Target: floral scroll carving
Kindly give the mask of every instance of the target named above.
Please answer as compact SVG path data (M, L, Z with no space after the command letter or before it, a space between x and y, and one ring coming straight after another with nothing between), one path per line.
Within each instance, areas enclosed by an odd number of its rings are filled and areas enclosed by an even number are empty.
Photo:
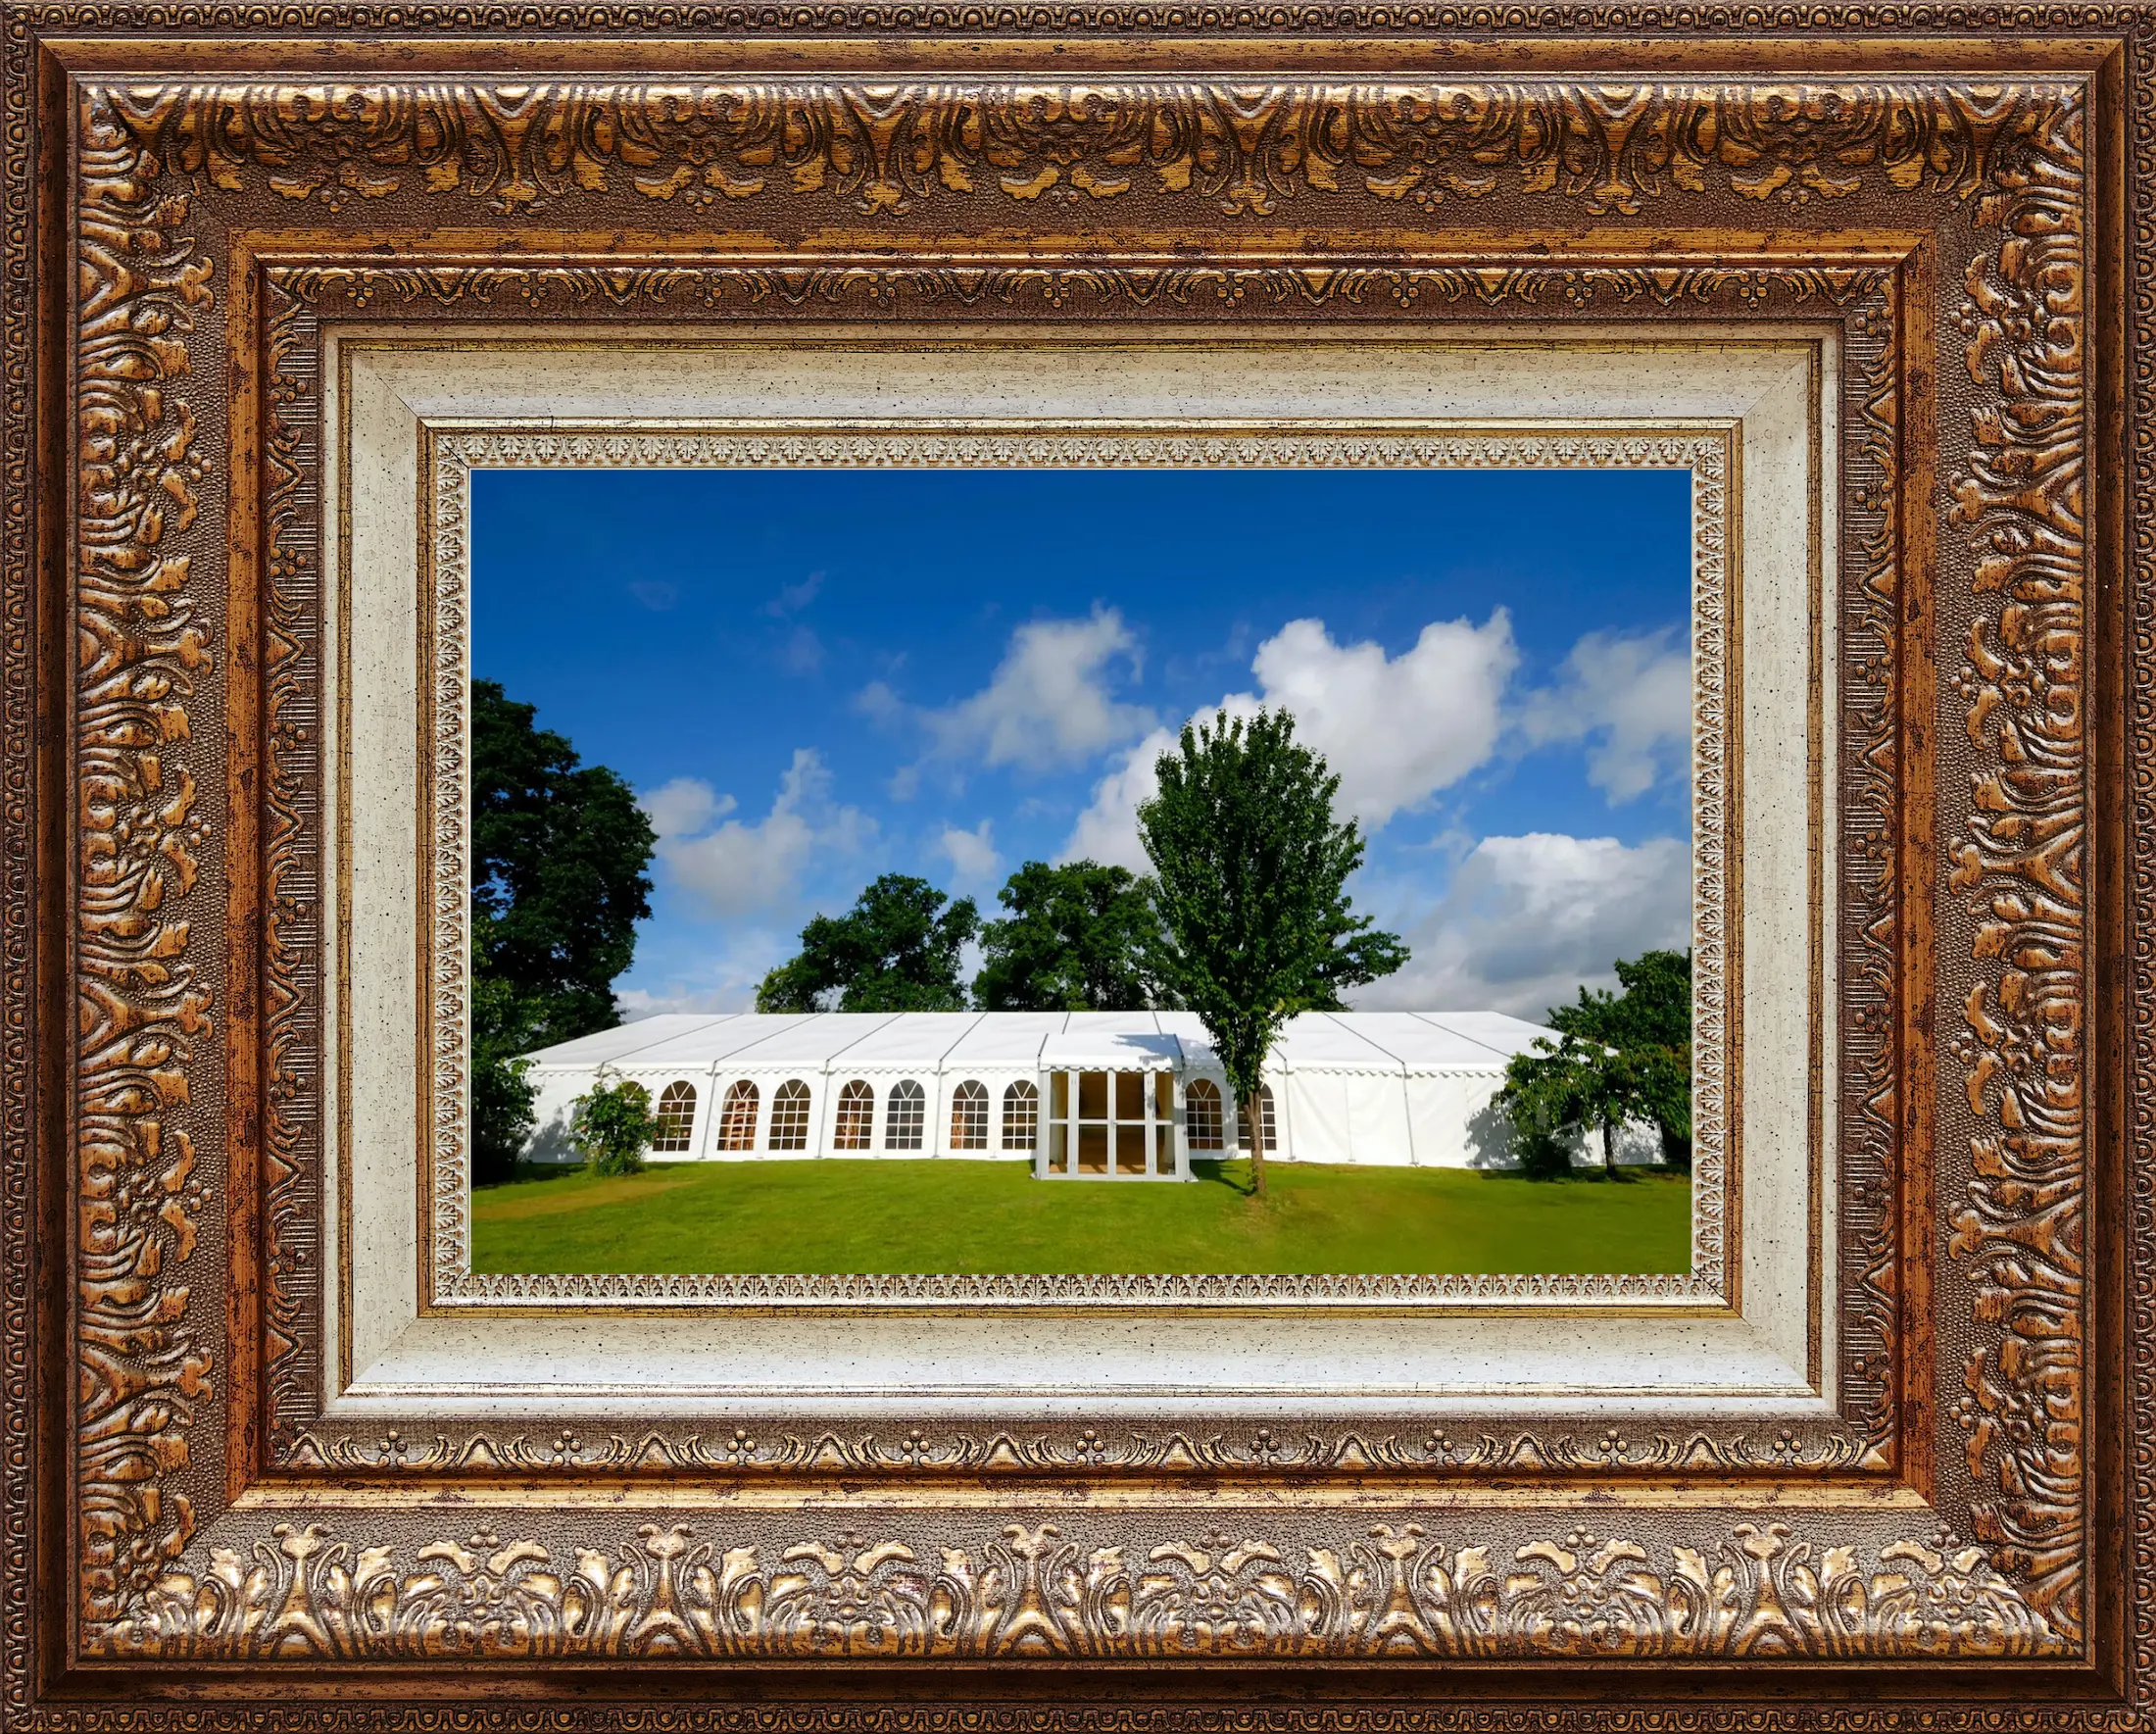
M1271 216L1298 198L1353 193L1427 211L1487 196L1509 174L1521 192L1560 196L1589 216L1638 215L1649 204L1720 184L1750 200L1794 205L1845 197L1871 183L1963 194L1984 182L2000 160L2028 152L2048 103L2027 87L1886 81L1758 84L1410 83L858 84L805 79L780 83L344 84L195 86L123 101L138 135L168 168L235 191L255 173L279 196L337 208L413 188L481 200L498 215L611 191L700 206L808 198L859 213L901 215L931 201L982 196L1093 204L1142 190L1234 218Z
M1968 900L1978 970L1957 1040L1969 1111L1978 1120L1969 1198L1954 1214L1951 1249L1975 1282L1980 1332L1956 1413L1967 1431L1969 1469L1985 1491L1975 1512L1981 1536L2029 1583L2032 1598L2067 1630L2079 1629L2085 1532L2082 1508L2086 1075L2084 1070L2086 766L2083 579L2087 500L2081 114L2067 112L2002 173L1979 217L1999 230L2000 250L1970 265L1961 321L1969 378L1984 389L1969 471L1954 479L1951 520L1970 530L1981 608L1969 631L1960 678L1975 795L1967 834L1953 841L1948 886Z
M1346 83L858 84L810 79L763 84L223 84L84 90L77 126L78 738L76 1437L84 1647L182 1658L705 1655L710 1656L2049 1656L2082 1639L2083 962L2082 104L2074 85L1832 80L1808 84ZM197 1162L194 1095L211 1053L211 906L196 881L210 831L189 742L208 719L212 647L186 597L205 468L187 396L187 336L211 306L212 262L189 232L191 201L268 193L292 207L465 201L497 212L742 207L778 225L991 200L1004 213L1133 197L1204 222L1245 222L1335 199L1418 212L1468 206L1502 186L1573 219L1630 217L1706 197L1792 209L1863 192L1965 201L1984 238L1963 313L1977 449L1951 486L1954 520L1977 549L1978 613L1961 680L1978 795L1949 878L1974 920L1962 1082L1977 1126L1950 1250L1975 1294L1963 1421L1980 1493L1976 1540L1833 1544L1779 1523L1734 1527L1694 1547L1577 1536L1498 1545L1392 1528L1297 1545L1203 1536L1113 1544L1019 1525L961 1549L902 1537L722 1545L675 1523L587 1545L484 1536L398 1548L289 1522L238 1548L195 1542L182 1481L214 1335L183 1279L201 1221L220 1201ZM306 922L312 865L288 831L266 949L270 972L301 968L319 937ZM1505 298L1502 268L1444 275L1384 264L1327 280L1380 298ZM869 300L911 268L768 268L760 292L778 302ZM946 299L1069 295L1085 272L948 268L932 285ZM533 274L534 306L640 296L664 267ZM1228 276L1168 269L1114 279L1136 304L1232 294ZM270 711L305 680L270 595L265 647ZM269 1105L313 1086L270 1005ZM1638 272L1631 292L1666 302L1699 291L1681 272ZM1263 292L1305 295L1325 270L1279 268ZM269 1271L266 1313L276 1318L289 1269ZM271 1179L299 1156L265 1139Z
M356 1546L316 1525L281 1524L249 1555L215 1549L201 1574L175 1573L152 1588L107 1636L112 1652L172 1658L385 1660L442 1657L923 1658L1491 1658L1532 1653L1589 1658L2041 1657L2059 1652L2059 1638L1975 1546L1901 1540L1871 1556L1800 1540L1786 1523L1741 1524L1705 1549L1661 1550L1579 1531L1510 1549L1446 1546L1413 1523L1378 1525L1326 1546L1288 1547L1210 1533L1142 1549L1076 1542L1051 1523L1013 1524L964 1550L845 1533L768 1549L705 1540L686 1524L643 1523L634 1542L559 1560L537 1541L482 1533L419 1545L405 1565L388 1546Z
M107 1617L137 1597L188 1542L194 1520L187 1496L165 1486L188 1457L185 1429L206 1391L212 1357L186 1318L190 1292L182 1276L208 1198L188 1118L191 1070L209 1037L211 994L198 977L191 899L210 823L188 759L196 682L213 665L208 636L185 596L190 557L178 543L195 520L204 468L189 405L176 389L189 371L183 335L211 299L210 269L181 228L188 206L158 188L155 164L94 110L85 116L78 255L84 286L76 336L78 512L76 585L78 770L77 993L77 1432L84 1608Z

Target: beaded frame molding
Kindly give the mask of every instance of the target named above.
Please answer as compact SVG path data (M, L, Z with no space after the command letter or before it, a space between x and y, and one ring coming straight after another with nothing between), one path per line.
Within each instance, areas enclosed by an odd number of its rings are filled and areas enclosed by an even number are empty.
M238 6L52 0L5 9L0 509L0 1708L9 1729L361 1726L2144 1728L2156 1720L2156 13L2138 5L1549 6L1025 4ZM318 1329L320 1022L318 460L304 412L320 321L504 322L533 314L599 323L871 319L1834 321L1842 332L1842 718L1838 1088L1845 1158L1835 1421L1770 1432L1724 1420L1372 1416L890 1429L778 1413L702 1432L628 1415L411 1435L327 1414Z

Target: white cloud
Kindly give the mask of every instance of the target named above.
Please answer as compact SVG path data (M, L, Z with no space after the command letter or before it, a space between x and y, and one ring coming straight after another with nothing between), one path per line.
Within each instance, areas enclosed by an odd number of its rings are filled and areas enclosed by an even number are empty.
M1140 662L1138 641L1116 610L1097 608L1087 619L1034 621L1017 628L988 686L956 706L920 714L941 757L978 757L986 764L1038 771L1084 763L1102 750L1142 732L1156 721L1151 710L1117 701L1112 692L1120 669L1135 675ZM895 702L887 687L864 690L858 702L872 716L889 718Z
M1615 988L1613 961L1658 947L1682 949L1688 942L1690 901L1689 849L1675 838L1655 838L1630 847L1613 838L1533 833L1483 838L1462 860L1444 898L1402 934L1414 955L1401 971L1348 995L1356 1008L1436 1011L1496 1010L1540 1021L1548 1007L1572 1001L1581 985Z
M1059 859L1066 861L1089 859L1143 873L1152 869L1138 834L1135 816L1137 807L1157 793L1156 760L1176 744L1176 735L1158 728L1122 756L1118 765L1097 783L1092 802L1079 817Z
M720 989L699 990L676 986L660 991L631 988L617 989L614 994L615 1005L623 1022L631 1023L663 1014L714 1014L745 1009L732 1002L735 997Z
M1507 614L1499 608L1479 627L1464 619L1426 624L1413 647L1393 659L1377 643L1336 644L1320 619L1295 619L1260 645L1251 664L1261 691L1231 694L1200 715L1250 716L1262 705L1294 712L1298 739L1322 755L1341 779L1340 808L1373 832L1400 811L1419 806L1489 760L1500 734L1502 694L1518 660ZM1135 808L1156 791L1155 761L1177 738L1158 728L1121 757L1101 780L1064 847L1063 860L1090 858L1142 870L1149 866L1136 832Z
M699 948L691 955L646 947L634 974L643 985L618 988L614 997L624 1018L631 1021L662 1013L711 1014L754 1010L756 990L769 969L798 951L798 936L782 926L754 921L729 925L716 945Z
M732 796L716 796L709 784L697 778L677 777L639 797L638 805L643 809L661 839L684 836L703 829L714 819L732 811L737 804Z
M949 826L942 832L938 845L951 862L956 876L961 883L986 884L996 877L1002 861L992 843L992 820L985 818L971 831Z
M821 640L811 628L797 625L788 636L779 654L780 665L786 672L800 675L812 674L821 668L825 653Z
M1564 663L1559 684L1531 696L1522 718L1524 732L1534 744L1588 741L1587 769L1591 784L1603 790L1613 807L1644 794L1663 773L1686 769L1691 727L1691 665L1688 646L1674 643L1672 630L1634 636L1592 631L1580 639Z
M732 796L718 796L698 779L678 778L646 796L642 802L660 835L658 857L671 878L713 914L727 917L781 906L794 898L802 871L813 853L858 851L874 833L874 821L856 808L835 805L830 798L830 772L816 750L797 749L768 814L755 824L729 817L714 830L706 827L735 808Z
M772 618L785 619L802 610L814 600L823 584L825 574L821 570L810 572L801 583L783 585L777 595L763 605L762 613Z
M1506 611L1499 609L1479 628L1464 619L1426 624L1413 647L1393 659L1376 642L1337 645L1318 619L1294 619L1259 646L1252 664L1261 691L1226 700L1227 709L1262 704L1294 712L1298 738L1320 754L1341 777L1341 808L1374 831L1400 811L1415 807L1483 764L1494 749L1500 729L1500 700L1518 659Z

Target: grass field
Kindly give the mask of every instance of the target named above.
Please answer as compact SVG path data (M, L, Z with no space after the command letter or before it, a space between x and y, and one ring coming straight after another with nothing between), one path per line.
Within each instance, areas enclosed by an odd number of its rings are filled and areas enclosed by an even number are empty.
M1687 1176L1647 1173L1614 1182L1584 1178L1544 1181L1460 1170L1272 1164L1264 1201L1247 1196L1248 1163L1201 1164L1197 1183L1036 1181L1024 1163L953 1161L822 1161L654 1164L638 1175L601 1179L577 1170L531 1176L474 1193L473 1269L489 1273L1092 1273L1445 1274L1681 1272L1689 1266L1690 1185Z

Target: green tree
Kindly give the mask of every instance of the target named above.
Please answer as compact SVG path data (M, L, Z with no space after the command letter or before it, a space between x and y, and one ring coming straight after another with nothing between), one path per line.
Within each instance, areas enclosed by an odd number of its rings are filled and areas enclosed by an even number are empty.
M1691 1132L1690 1068L1690 954L1656 950L1615 965L1622 992L1581 988L1577 1002L1546 1014L1557 1040L1539 1039L1532 1052L1513 1057L1498 1101L1511 1113L1516 1151L1531 1173L1552 1171L1563 1136L1585 1130L1599 1131L1605 1175L1614 1174L1615 1131L1628 1120L1650 1120L1660 1128L1665 1160L1689 1167Z
M636 922L650 914L648 867L656 836L623 778L606 767L585 767L564 735L535 727L535 707L509 700L498 682L473 681L470 701L472 1011L470 1072L473 1178L481 1182L506 1177L531 1128L533 1092L515 1060L525 1052L618 1023L611 984L632 962Z
M1286 1020L1301 1011L1341 1008L1340 991L1394 972L1409 958L1402 942L1352 914L1344 884L1365 856L1359 827L1333 816L1339 782L1320 756L1295 741L1292 714L1262 710L1247 722L1221 712L1211 723L1185 724L1177 748L1157 760L1158 793L1137 809L1140 834L1156 872L1161 932L1154 948L1154 971L1164 987L1201 1018L1220 1059L1245 1125L1256 1127L1263 1062ZM1262 1138L1252 1135L1253 1192L1262 1197L1265 1183Z
M1691 952L1656 949L1614 965L1621 988L1617 994L1582 989L1576 1005L1550 1009L1547 1016L1551 1028L1619 1049L1635 1076L1641 1118L1652 1120L1659 1128L1665 1162L1690 1168L1691 1144Z
M612 985L633 960L636 923L650 915L648 867L657 838L626 781L606 766L585 767L565 736L535 726L536 707L508 700L499 683L481 680L471 687L471 892L474 911L489 918L473 927L488 972L508 982L532 1009L536 1028L546 1043L563 1041L618 1023Z
M986 922L982 930L984 963L973 984L975 1004L984 1011L1151 1010L1170 1003L1151 973L1151 958L1157 952L1160 927L1151 883L1121 867L1084 861L1055 866L1037 861L1024 864L998 894L1009 917Z
M1585 1129L1600 1131L1604 1177L1615 1177L1613 1133L1639 1109L1633 1079L1620 1051L1595 1041L1564 1034L1553 1044L1545 1038L1536 1041L1533 1051L1513 1056L1507 1065L1506 1081L1495 1100L1510 1114L1515 1130L1515 1148L1529 1171L1544 1174L1559 1170L1554 1154L1564 1149L1566 1135Z
M573 1103L572 1142L596 1174L608 1176L638 1172L644 1167L644 1158L660 1131L647 1087L633 1080L613 1079L602 1068L591 1089Z
M472 1178L478 1183L509 1178L535 1124L535 1088L528 1078L529 1061L523 1057L538 1044L528 1011L506 980L474 968L470 991L471 1030L468 1066ZM474 911L474 926L487 918ZM475 966L482 948L474 942Z
M767 973L758 989L759 1012L808 1012L824 1010L897 1012L964 1010L967 1002L959 977L960 951L979 931L978 910L970 898L952 901L921 878L886 873L864 889L851 912L839 917L816 916L801 930L801 952Z

